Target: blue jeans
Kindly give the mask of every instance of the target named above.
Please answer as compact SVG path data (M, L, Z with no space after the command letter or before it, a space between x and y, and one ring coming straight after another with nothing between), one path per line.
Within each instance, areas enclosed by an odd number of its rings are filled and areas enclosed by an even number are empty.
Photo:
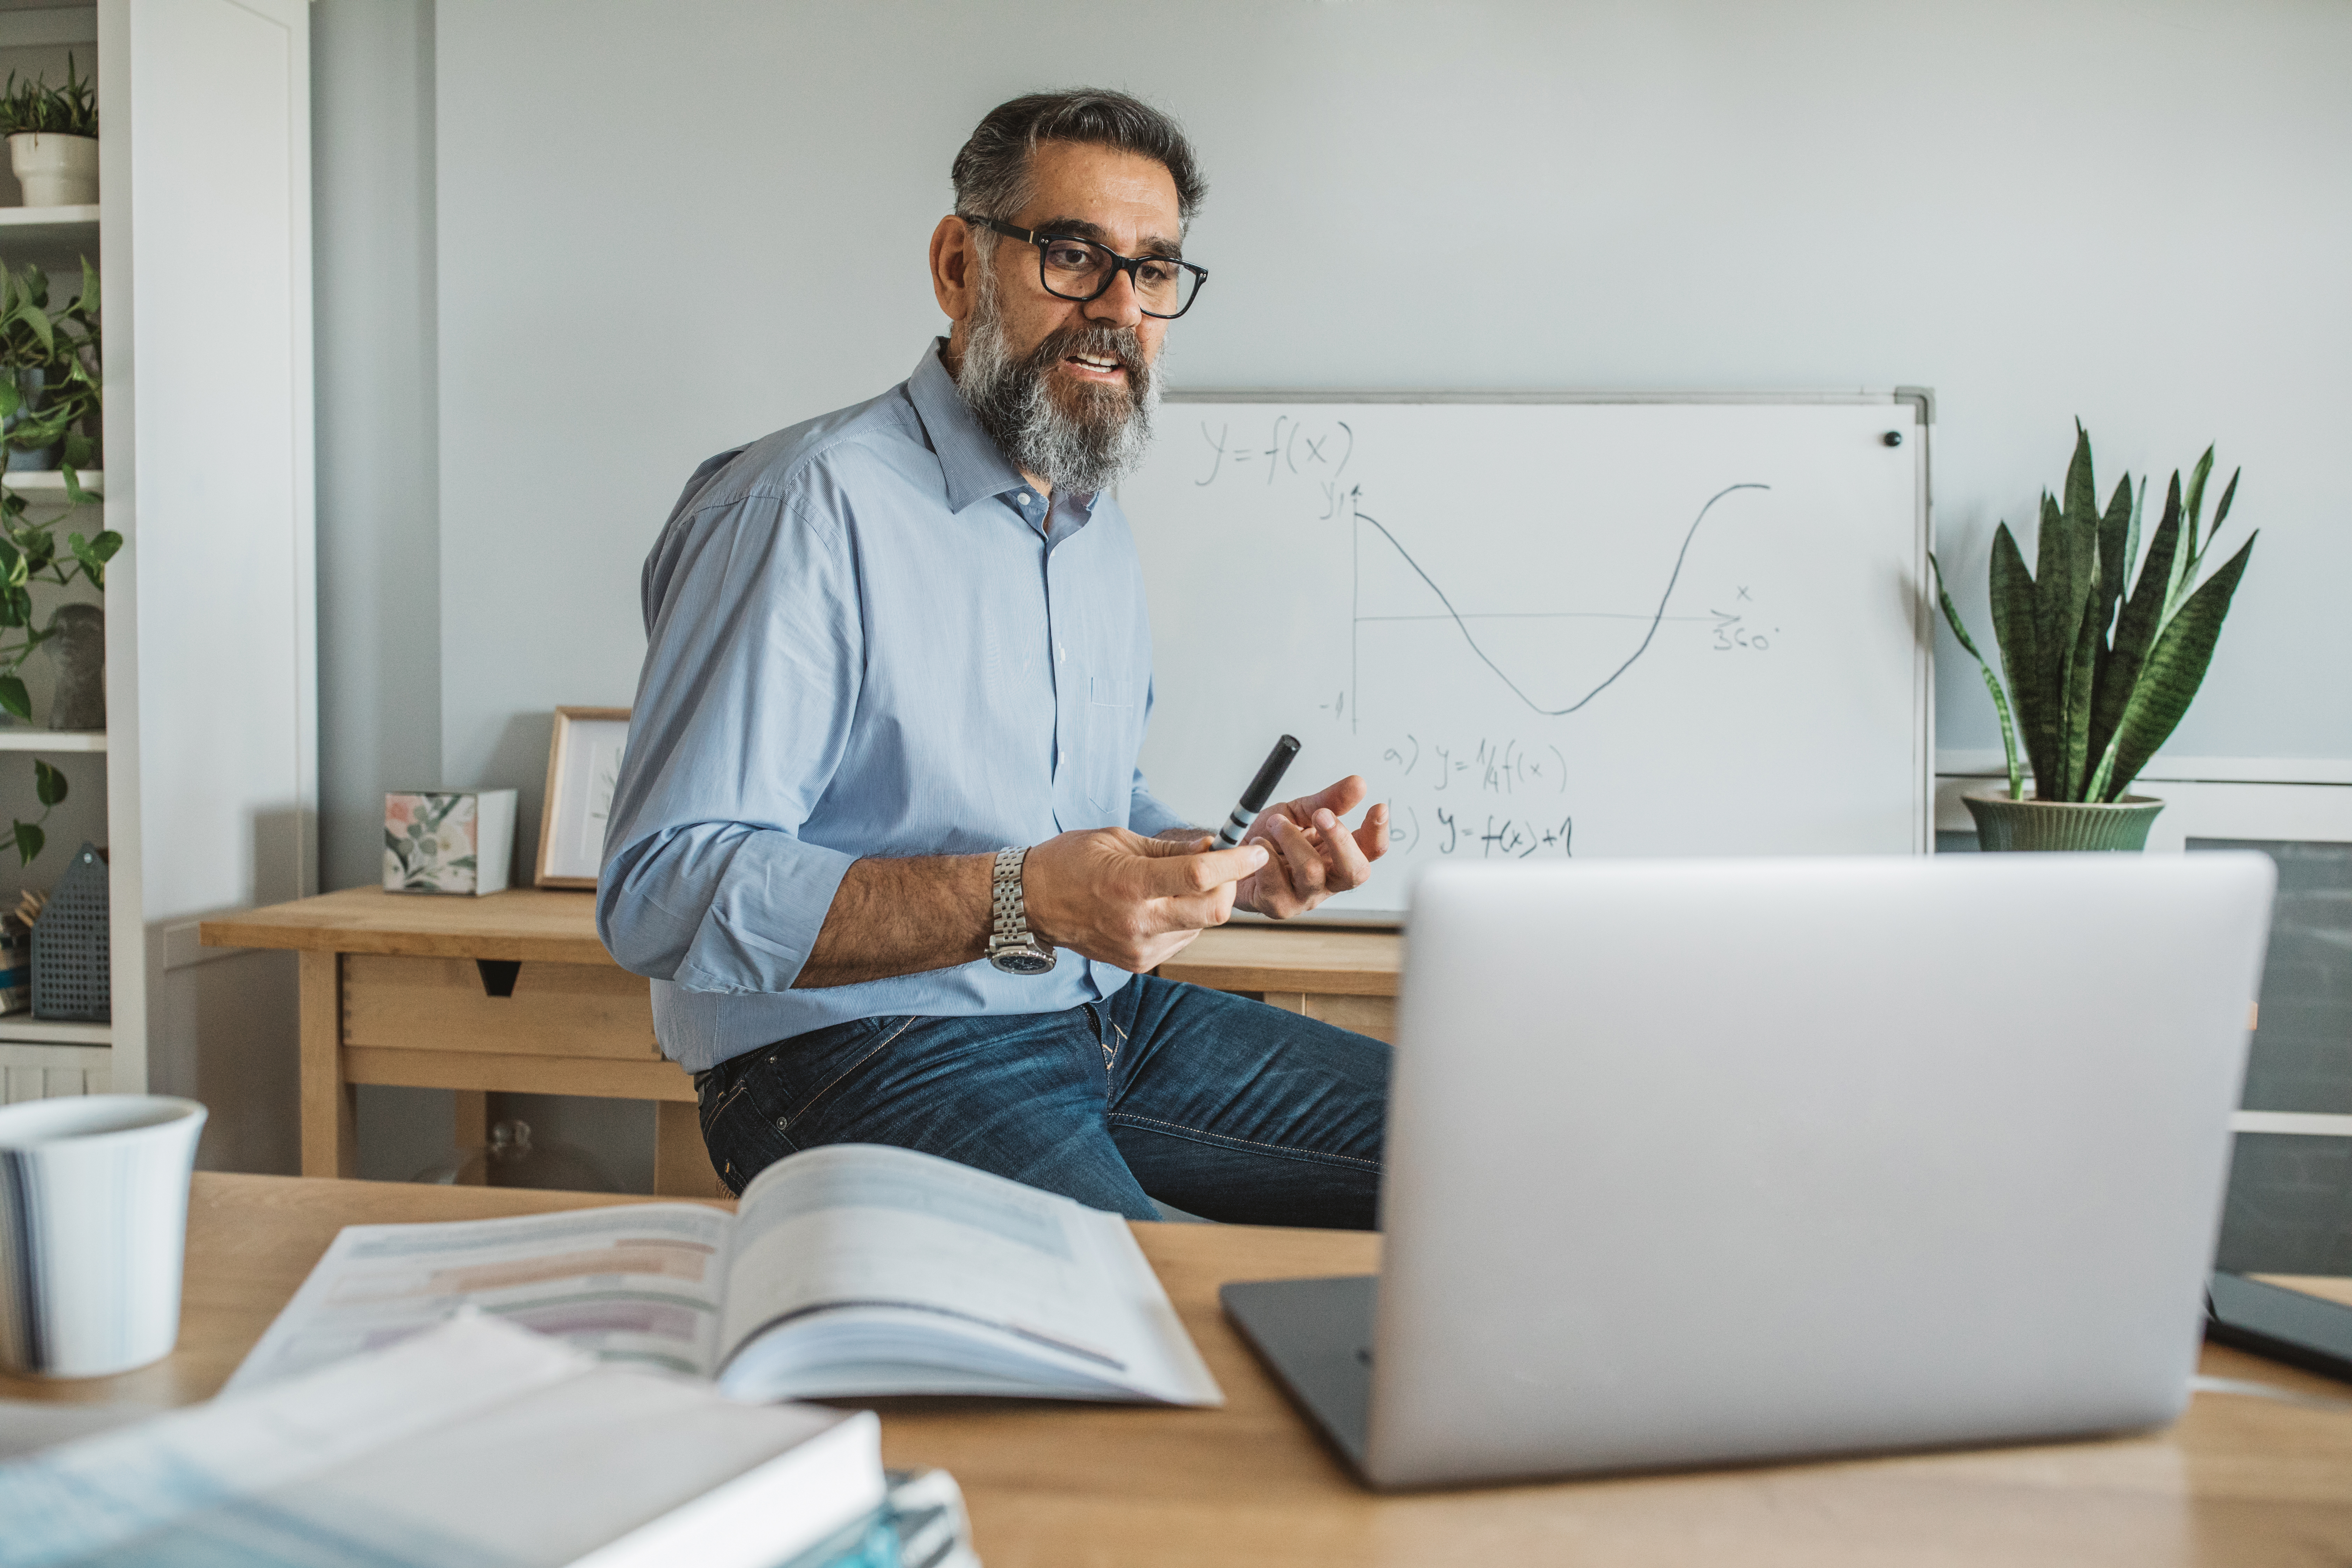
M1108 1000L1065 1012L1007 1016L877 1017L812 1031L741 1055L696 1077L701 1126L715 1170L735 1193L769 1163L804 1148L852 1141L898 1145L939 1155L1139 1220L1158 1217L1150 1196L1204 1217L1238 1223L1358 1228L1374 1227L1391 1053L1382 1042L1238 996L1140 975Z

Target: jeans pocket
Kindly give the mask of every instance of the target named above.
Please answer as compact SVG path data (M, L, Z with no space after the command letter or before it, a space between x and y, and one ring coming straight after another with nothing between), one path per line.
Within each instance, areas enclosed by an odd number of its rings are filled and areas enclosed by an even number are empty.
M799 1041L789 1041L770 1054L763 1065L777 1129L787 1131L854 1085L861 1073L920 1020L916 1016L889 1016L862 1021L854 1030L823 1031L826 1038L811 1042L814 1048L798 1049Z
M737 1075L734 1082L712 1094L701 1112L703 1135L713 1169L730 1192L740 1196L745 1185L766 1166L797 1151L797 1146L784 1135L776 1119L766 1112L747 1073Z

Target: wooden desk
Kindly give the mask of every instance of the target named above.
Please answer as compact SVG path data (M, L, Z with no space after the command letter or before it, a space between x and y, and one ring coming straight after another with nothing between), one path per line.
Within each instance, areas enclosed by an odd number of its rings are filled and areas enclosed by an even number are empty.
M1400 932L1238 923L1206 931L1157 971L1160 975L1214 989L1258 995L1270 1004L1395 1044L1394 1007L1404 950Z
M362 887L203 922L199 935L205 945L296 950L299 957L301 1168L306 1176L352 1176L356 1171L353 1085L369 1083L457 1090L456 1145L462 1150L487 1143L488 1092L524 1092L652 1100L656 1104L656 1192L678 1196L724 1195L703 1149L689 1075L662 1057L654 1037L647 981L618 968L595 936L592 894L570 890L515 889L480 899L394 894Z
M355 1174L354 1084L383 1084L457 1090L457 1147L479 1147L488 1142L487 1094L495 1091L646 1099L656 1104L655 1191L687 1197L721 1194L701 1140L690 1079L655 1044L647 981L616 966L594 933L593 895L581 890L515 889L480 899L391 894L362 887L203 922L205 945L295 950L299 955L301 1170L308 1176ZM1258 994L1276 1005L1391 1040L1401 940L1392 933L1231 926L1205 933L1161 973L1218 989Z
M1378 1238L1353 1233L1141 1224L1137 1236L1230 1401L1218 1412L982 1401L884 1401L884 1454L893 1466L945 1465L970 1499L978 1550L992 1568L1087 1563L1145 1568L1179 1564L1693 1563L1830 1568L1904 1564L2331 1566L2352 1561L2352 1414L2200 1394L2180 1424L2153 1436L2101 1442L1387 1498L1363 1492L1312 1435L1223 1321L1214 1292L1224 1280L1368 1271L1377 1266ZM207 1397L228 1375L343 1224L465 1218L593 1205L608 1196L197 1173L194 1188L181 1347L163 1363L112 1379L62 1383L0 1377L0 1397L172 1405ZM2204 1371L2340 1398L2347 1386L2219 1347L2207 1347ZM2352 1279L2303 1283L2352 1301Z

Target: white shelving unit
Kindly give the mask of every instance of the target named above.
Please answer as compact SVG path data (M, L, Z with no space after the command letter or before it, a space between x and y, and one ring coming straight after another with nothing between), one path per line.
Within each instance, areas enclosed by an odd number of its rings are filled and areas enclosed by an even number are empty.
M201 1098L214 1111L205 1143L249 1168L273 1168L272 1142L296 1142L289 1112L297 1035L292 969L277 955L223 953L197 946L194 928L204 916L316 891L315 576L312 534L308 5L301 0L103 0L84 8L0 9L0 64L58 80L68 48L100 90L100 200L94 206L0 208L0 258L48 269L53 302L74 298L84 257L101 276L107 471L78 476L105 500L67 526L124 535L106 590L108 730L96 734L0 726L0 752L50 753L74 780L69 806L102 797L110 868L111 1022L82 1025L0 1014L0 1099L144 1089ZM22 471L5 481L41 510L66 506L63 473ZM28 763L0 769L0 822L32 811ZM28 873L41 886L64 868L54 824L49 852ZM14 199L14 181L0 171L0 203Z

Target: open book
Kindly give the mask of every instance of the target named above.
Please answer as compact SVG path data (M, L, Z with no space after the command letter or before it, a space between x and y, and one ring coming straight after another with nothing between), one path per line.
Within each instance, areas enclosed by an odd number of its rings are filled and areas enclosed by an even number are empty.
M646 1204L465 1222L345 1227L229 1383L232 1392L272 1381L415 1333L467 1304L605 1358L716 1378L722 1392L743 1400L958 1393L1214 1405L1223 1396L1121 1218L930 1155L876 1145L837 1145L799 1152L761 1173L731 1215L707 1205Z

